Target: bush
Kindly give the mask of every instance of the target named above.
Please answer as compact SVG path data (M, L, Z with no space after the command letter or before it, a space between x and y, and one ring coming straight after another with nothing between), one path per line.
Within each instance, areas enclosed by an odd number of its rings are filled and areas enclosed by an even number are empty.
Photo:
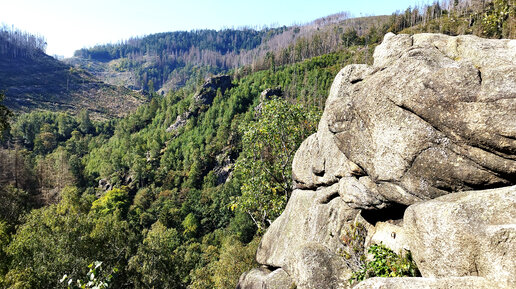
M129 201L128 193L125 187L120 188L115 188L107 192L100 198L93 202L91 210L97 214L102 215L106 215L118 211L123 215L127 212Z
M241 274L258 265L255 260L256 251L260 241L260 237L255 237L255 239L248 244L243 244L234 237L228 237L223 243L220 252L219 260L214 264L213 273L213 279L215 288L235 288Z
M341 237L341 241L346 247L341 251L341 255L345 258L346 265L354 271L358 271L364 268L366 259L365 252L365 239L367 235L367 231L365 227L362 223L356 222L345 228L345 234Z
M401 256L395 253L391 250L383 245L382 244L370 246L367 253L372 254L373 259L366 262L364 267L361 270L354 272L350 280L351 285L355 281L359 282L372 277L414 277L421 276L419 271L415 263L412 259L410 252L407 252Z

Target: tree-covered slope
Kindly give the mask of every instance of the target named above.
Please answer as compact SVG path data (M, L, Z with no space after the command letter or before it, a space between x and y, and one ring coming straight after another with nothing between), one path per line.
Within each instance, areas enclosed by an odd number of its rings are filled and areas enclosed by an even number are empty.
M413 24L417 25L441 16L436 14L427 18L417 18L414 9L388 17L387 23L360 32L354 29L338 31L339 21L326 20L338 29L319 42L301 28L295 33L305 35L282 50L275 50L259 61L233 70L231 74L231 85L222 86L213 81L172 90L162 95L152 92L152 100L123 118L101 122L91 120L86 110L75 117L65 113L35 112L18 115L13 121L0 150L0 287L35 288L67 288L59 280L65 275L74 280L87 278L88 265L101 260L94 279L108 281L111 288L234 288L240 274L254 266L255 249L266 227L283 211L290 194L291 159L300 141L313 132L333 79L340 69L349 63L371 63L373 49L387 31L399 31ZM326 46L330 39L339 39L338 46ZM113 65L124 59L115 59L106 63ZM283 33L270 38L281 40ZM325 49L336 49L328 54ZM202 97L209 91L210 98Z
M3 27L0 31L0 90L5 92L6 97L5 104L12 110L16 112L28 112L34 110L67 111L75 115L81 110L85 109L90 111L94 117L105 118L124 115L137 107L144 102L144 97L124 87L118 87L106 84L94 77L86 71L71 67L45 54L43 45L44 41L39 39L40 45L34 41L37 37Z
M227 29L218 31L212 30L204 30L169 32L153 34L139 38L134 38L118 44L99 45L88 49L77 50L74 54L75 58L66 60L67 62L89 70L93 67L92 72L111 83L121 83L134 88L148 90L158 90L167 82L171 81L171 85L175 88L182 86L191 78L196 80L204 78L208 73L219 73L233 67L236 56L242 52L254 49L275 35L282 32L285 28L263 29L264 30L243 29L239 30Z
M302 25L258 30L248 28L244 29L204 30L159 33L139 38L134 38L121 43L101 45L76 51L75 57L65 61L86 70L108 83L144 90L165 92L189 85L196 85L209 74L216 74L248 65L252 71L259 71L272 64L279 65L290 64L313 57L341 50L343 47L360 44L370 44L378 42L382 36L382 31L411 33L422 32L437 32L454 35L461 34L475 34L482 37L513 38L516 33L514 3L509 0L481 1L444 1L418 5L394 13L390 16L377 16L352 18L346 13L340 13L321 18Z
M206 89L182 89L162 97L157 96L125 118L107 123L91 122L86 114L77 119L63 114L34 112L17 117L4 144L15 143L11 149L1 149L0 198L10 200L2 204L0 235L4 234L0 268L2 285L25 284L29 287L55 288L64 273L74 279L85 277L88 263L101 260L107 273L116 267L118 271L111 283L112 288L187 288L225 288L234 287L239 275L253 265L253 256L258 240L254 238L258 225L266 226L283 208L289 195L288 188L263 191L262 205L273 200L274 207L250 207L251 196L242 195L241 186L257 186L262 181L275 182L275 175L253 173L257 182L247 182L256 161L252 161L254 145L262 146L261 166L288 177L290 159L302 139L313 131L332 80L343 65L370 58L371 49L354 47L347 50L318 57L295 64L268 69L233 79L231 88L222 91L218 88L210 105L197 100ZM296 129L297 137L285 139L289 151L273 148L278 134ZM196 109L183 127L166 132L180 114ZM256 224L246 211L259 213L264 208L275 211ZM281 87L282 97L260 96L265 89ZM288 167L282 168L271 166L279 159ZM270 116L287 111L279 122ZM252 136L254 130L262 134Z
M74 58L65 60L66 62L89 71L109 83L123 85L137 89L165 92L187 85L195 85L209 74L221 73L248 65L254 71L262 70L272 61L279 65L290 64L313 57L340 50L343 45L351 45L348 39L343 38L343 33L348 29L355 31L356 37L368 34L371 27L381 27L389 20L387 16L348 19L347 14L341 13L313 21L304 25L256 30L247 28L241 29L203 30L160 33L128 40L122 43L101 45L76 51ZM375 42L380 35L377 36L371 43Z

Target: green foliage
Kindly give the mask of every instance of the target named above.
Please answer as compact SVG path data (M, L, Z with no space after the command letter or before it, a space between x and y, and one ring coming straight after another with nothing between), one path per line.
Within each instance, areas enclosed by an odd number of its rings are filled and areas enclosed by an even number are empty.
M155 222L149 231L145 233L146 235L141 246L139 246L137 253L129 260L129 268L138 274L133 277L136 288L181 288L181 279L179 268L183 265L181 261L181 256L176 253L180 244L180 237L177 231L173 228L169 229L159 222Z
M4 221L11 225L15 225L19 223L21 216L29 210L31 206L30 201L30 196L25 190L19 189L11 185L9 185L4 187L0 187L0 222Z
M516 5L514 1L506 0L478 1L475 2L459 0L457 5L445 8L440 6L437 2L432 5L426 5L420 9L408 10L403 14L395 14L392 19L395 27L390 30L395 31L403 30L400 33L407 33L411 34L424 32L437 33L442 33L452 35L473 34L481 37L492 38L516 38Z
M68 289L108 289L114 274L119 270L114 267L112 273L106 274L103 270L102 266L102 262L96 261L88 265L89 270L86 276L86 280L77 279L74 283L73 279L68 277L66 274L61 278L60 283L66 284Z
M251 218L247 213L237 210L228 227L229 231L238 238L240 242L245 243L249 243L253 238L256 232L256 227Z
M132 44L126 43L114 45L110 44L104 45L99 45L89 49L82 49L75 52L75 56L103 61L128 56L134 53L140 53L150 51L154 53L158 53L162 51L171 51L184 52L189 50L193 47L203 50L205 49L225 53L229 51L235 51L252 49L260 44L264 38L273 36L286 28L277 28L275 29L266 29L259 31L248 29L236 30L226 29L218 31L210 30L183 31L152 34L142 38L131 39Z
M373 26L356 19L345 22L355 24L344 28L340 24L306 37L303 27L294 28L295 40L276 51L264 51L264 59L254 59L252 65L233 69L232 87L224 92L218 90L211 105L195 106L194 94L205 76L234 66L235 54L254 48L285 28L264 31L207 31L168 33L131 40L134 45L125 44L100 46L79 52L82 56L104 61L117 58L114 69L133 73L144 89L157 90L169 79L183 87L160 97L154 92L151 100L126 117L104 122L93 122L85 109L76 117L62 113L32 112L13 117L0 151L0 288L56 288L63 285L59 280L66 272L68 280L93 279L99 286L109 279L109 288L233 288L241 273L256 265L253 257L261 234L283 210L290 195L292 158L300 143L314 131L333 79L341 68L350 63L371 63L374 48L386 31L396 32L413 25L409 32L482 33L482 26L490 37L509 37L514 34L514 4L503 0L496 0L481 10L445 10L437 3L424 8L416 7L379 19ZM413 264L379 246L369 249L375 259L367 261L364 247L366 231L363 225L356 223L348 227L341 239L345 246L341 253L347 265L355 271L355 282L374 275L415 275ZM280 87L284 96L260 103L260 94L264 89ZM106 179L114 188L97 200L95 196L99 179ZM196 64L188 63L199 55L200 48L211 51ZM184 116L184 126L167 130L179 117ZM75 77L80 71L72 68L65 77ZM97 259L101 266L86 267ZM109 277L115 268L119 268L118 273Z
M79 119L79 123L78 127L80 131L84 134L88 134L91 133L94 128L90 118L88 110L81 110L78 117Z
M183 234L190 236L195 236L197 232L199 225L199 224L194 214L193 213L189 213L186 217L182 223L184 230Z
M506 0L495 0L488 4L487 8L483 15L482 20L482 32L485 36L498 38L508 34L507 31L509 29L516 29L516 27L508 27L508 25L515 25L514 23L516 16L516 5L514 1ZM507 21L511 17L512 19L512 23Z
M286 27L263 29L258 31L253 29L224 29L219 31L211 30L182 31L152 34L141 38L133 38L126 43L101 45L76 51L73 55L84 58L104 62L117 59L115 70L120 71L130 71L135 77L138 86L152 93L157 90L168 80L181 84L196 82L211 74L216 74L233 68L238 59L237 55L241 52L255 48L271 37L284 31ZM202 53L207 57L198 57Z
M219 260L213 263L213 278L214 288L235 288L239 278L242 273L250 270L258 265L255 260L256 251L259 244L260 238L256 237L253 241L246 245L243 244L234 237L228 237L223 243L220 252Z
M76 242L82 231L86 231L87 224L78 211L71 213L68 208L55 206L32 211L27 217L26 221L19 229L7 249L8 256L13 259L12 266L6 277L7 285L22 284L30 288L52 288L51 284L56 284L62 274L70 265L79 267L86 266L84 259L79 257L84 254L84 242Z
M4 277L5 275L8 271L8 264L9 264L7 255L5 251L10 241L10 237L9 230L7 222L3 221L0 218L0 287L4 288L5 286L4 281Z
M102 261L108 272L115 267L120 269L109 287L116 288L137 287L182 288L195 284L196 288L214 288L215 284L228 284L252 263L253 249L243 249L252 241L257 229L249 214L242 210L231 211L228 205L242 194L243 177L234 172L228 180L219 174L221 167L233 171L233 164L243 150L252 151L254 145L250 141L243 145L242 138L246 122L259 122L254 113L260 94L266 88L280 86L288 100L275 100L274 112L270 112L268 125L273 126L280 121L289 126L283 132L294 135L283 138L292 154L296 148L290 142L298 143L309 134L305 120L309 116L313 118L312 130L317 118L316 113L307 113L307 107L322 107L334 76L344 64L359 59L354 57L367 52L354 47L341 53L322 56L293 65L281 66L234 79L232 88L216 95L212 105L204 107L188 119L186 126L174 132L165 131L179 116L192 108L194 90L186 88L152 100L124 119L102 123L94 122L80 129L79 124L88 122L84 114L77 118L64 114L37 112L20 115L13 124L11 134L25 149L17 151L7 150L2 156L27 155L26 163L30 174L38 177L38 188L23 195L20 190L14 195L32 197L39 201L50 192L57 198L40 203L45 206L29 213L30 206L19 210L19 215L9 213L9 229L21 219L17 232L13 232L5 251L5 286L25 286L29 288L53 288L65 273L74 280L80 279L87 274L86 266L94 260ZM231 269L216 265L224 250L228 250L230 242L221 249L226 239L236 240L238 250L232 253L246 262ZM107 179L115 188L96 200L95 189L100 178ZM276 156L288 156L274 143L273 132L278 130L273 127L264 135L271 138L265 143ZM44 146L42 133L51 133L55 140ZM274 159L271 155L264 159L264 165L270 166ZM2 158L7 160L2 168L12 168L10 157ZM61 189L69 183L77 185L75 189ZM18 173L21 189L26 181ZM288 167L283 182L289 182ZM284 192L278 189L277 195L284 199ZM281 210L275 202L277 215ZM129 184L128 189L117 189ZM224 255L227 261L232 256Z
M359 282L372 277L415 277L420 276L420 274L415 263L412 259L410 252L407 252L404 256L400 256L383 245L373 245L368 249L368 253L372 255L372 260L366 262L364 268L354 273L350 280L350 284L357 280Z
M292 160L297 149L303 140L315 131L319 116L316 111L307 109L300 105L292 105L283 99L274 99L264 104L257 120L242 126L242 145L243 149L235 166L235 172L242 181L241 189L242 195L236 199L232 207L249 214L255 223L259 230L263 231L281 214L290 196L292 175L291 171Z
M58 146L72 139L77 140L89 134L90 136L95 135L109 134L112 126L112 121L108 121L104 123L96 123L91 121L86 110L82 110L78 119L65 113L45 112L36 111L29 113L21 114L15 118L10 131L12 138L28 149L33 150L37 153L42 154L50 153ZM77 131L78 127L82 132Z
M9 271L4 278L7 287L12 286L23 288L55 288L59 286L59 281L65 273L72 279L77 280L87 273L83 270L92 262L87 260L103 260L107 272L112 271L115 267L121 269L118 275L121 279L113 280L113 284L119 287L127 277L127 258L131 255L135 241L135 235L129 228L127 222L114 215L95 217L88 213L91 203L86 196L82 196L76 188L67 188L62 193L62 199L59 203L31 211L26 217L24 224L20 226L7 247L6 252L10 260Z
M395 253L383 245L373 245L366 250L370 255L366 255L365 245L367 234L367 230L363 224L359 222L354 222L345 228L345 232L340 238L344 246L343 250L340 252L344 259L344 261L353 272L352 276L349 280L351 285L354 282L359 282L372 277L413 277L420 276L419 272L415 263L412 259L410 252L406 252L401 256Z
M94 213L101 215L106 215L117 211L124 216L127 211L129 204L128 192L126 188L113 188L113 189L105 193L102 197L97 200L93 202L91 209Z
M191 280L189 288L196 289L221 288L235 288L239 278L243 271L247 271L256 266L255 255L260 239L257 237L248 244L241 243L235 236L227 235L227 232L217 231L206 236L200 246L202 254L195 267L190 274Z
M8 149L0 150L1 183L12 184L7 192L0 191L0 199L9 200L0 214L4 214L7 234L0 267L3 283L0 287L57 288L59 279L65 274L72 280L84 279L88 272L87 265L94 260L100 260L105 273L119 267L119 272L111 278L110 288L212 288L233 286L241 272L254 266L254 252L259 239L255 237L258 228L251 218L260 218L255 210L251 215L240 207L233 211L229 208L242 196L242 187L258 186L266 192L258 205L268 209L263 227L282 211L290 192L290 163L299 143L312 132L336 73L347 63L370 60L371 48L349 47L340 52L324 55L290 65L286 59L269 54L269 69L253 73L249 67L235 71L232 88L216 94L212 104L199 107L195 106L194 95L197 89L186 87L163 96L154 96L151 101L123 119L101 122L92 121L85 110L77 117L64 114L40 112L19 115L13 122L11 136L4 144ZM273 174L263 174L262 180L272 180L268 187L234 170L235 160L246 157L248 165L256 155L259 166L253 169L272 169ZM263 104L260 115L255 112L263 89L280 86L286 99L276 99ZM297 45L300 59L315 53L318 44L304 43ZM95 196L99 179L107 179L114 188L98 199ZM187 111L191 113L183 127L172 131L166 129ZM160 82L149 76L146 82L157 87ZM244 135L250 128L255 128L254 134ZM23 175L35 176L33 183Z

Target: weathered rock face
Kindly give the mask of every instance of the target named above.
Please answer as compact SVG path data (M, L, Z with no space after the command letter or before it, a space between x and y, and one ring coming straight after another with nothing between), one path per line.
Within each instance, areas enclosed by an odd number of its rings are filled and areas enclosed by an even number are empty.
M294 284L292 280L286 272L281 268L271 271L268 269L263 267L261 268L255 268L250 271L245 273L240 277L239 282L236 289L278 289L291 288L292 284Z
M257 252L257 262L275 267L283 267L287 265L289 259L297 248L308 242L313 242L322 243L334 253L343 246L339 239L342 233L342 226L355 218L358 211L351 208L345 205L338 196L338 185L334 185L318 192L303 190L295 190L292 195L286 208L282 215L270 226L267 232L264 236Z
M303 190L295 190L284 212L271 226L263 238L257 252L257 262L274 267L281 267L295 280L299 288L321 288L322 283L327 288L337 288L338 284L349 278L349 270L345 270L344 258L337 253L344 246L340 239L343 233L343 227L355 218L358 211L347 206L338 196L338 183L318 192Z
M458 193L451 194L429 201L413 205L406 210L404 218L404 228L410 236L409 245L419 268L424 275L430 277L463 276L481 276L492 279L512 280L516 285L516 186L490 190Z
M446 289L462 289L466 288L485 289L500 289L511 288L508 283L496 281L497 280L490 280L480 277L474 277L471 276L467 277L461 277L431 278L382 278L378 277L365 280L352 288L357 289Z
M334 135L337 145L348 159L359 166L375 185L371 192L378 193L388 201L409 205L418 201L430 199L456 191L497 187L513 184L516 178L516 40L487 40L472 36L455 37L431 34L422 34L413 36L388 34L374 53L375 61L373 66L349 65L341 71L334 84L326 105L326 116L329 129Z
M487 40L472 36L453 37L435 34L403 35L387 34L374 53L374 65L350 65L340 71L334 81L317 132L302 143L293 160L294 191L285 211L271 226L263 238L257 252L257 262L286 273L299 288L347 288L352 269L340 254L347 245L342 241L350 224L359 219L368 230L366 245L381 242L395 251L410 249L424 278L375 278L359 284L357 288L515 288L516 282L516 160L516 40ZM262 284L267 289L263 282L246 275L245 284Z
M329 186L338 182L340 178L363 174L363 171L353 163L349 161L345 155L340 151L335 142L333 134L328 129L325 112L319 124L317 133L310 136L302 143L295 155L293 162L293 173L294 187L301 189L315 189L318 187Z
M227 75L221 75L213 77L207 79L203 85L200 90L194 97L195 102L200 105L211 105L216 95L217 90L221 89L220 90L223 95L225 91L231 87L231 77Z

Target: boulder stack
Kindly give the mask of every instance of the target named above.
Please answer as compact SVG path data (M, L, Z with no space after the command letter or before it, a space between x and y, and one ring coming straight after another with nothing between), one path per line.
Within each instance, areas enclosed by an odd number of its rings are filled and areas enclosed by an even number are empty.
M285 211L270 227L258 248L257 261L265 267L243 275L238 288L304 288L348 288L352 269L342 254L346 247L346 228L357 222L363 223L368 233L364 246L381 242L396 251L411 250L423 278L373 278L358 284L357 288L516 288L516 40L491 40L470 36L449 36L437 34L397 35L389 33L375 51L373 65L348 65L339 72L332 86L317 133L304 140L293 161L294 191Z

